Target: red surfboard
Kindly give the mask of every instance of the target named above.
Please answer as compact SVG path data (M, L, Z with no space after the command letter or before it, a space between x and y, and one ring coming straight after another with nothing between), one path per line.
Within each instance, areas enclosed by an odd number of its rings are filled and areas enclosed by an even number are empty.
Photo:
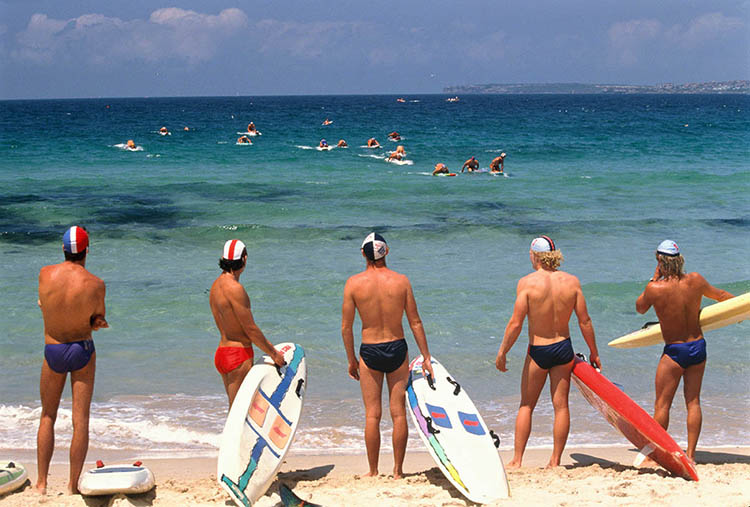
M609 423L619 431L644 454L675 475L698 481L697 471L685 453L669 434L644 410L621 390L584 360L576 356L572 374L572 378L588 402L602 414Z

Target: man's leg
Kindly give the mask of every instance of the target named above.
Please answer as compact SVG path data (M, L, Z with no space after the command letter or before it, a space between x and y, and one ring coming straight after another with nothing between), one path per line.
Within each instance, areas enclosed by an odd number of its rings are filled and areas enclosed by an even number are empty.
M87 365L78 370L71 372L72 400L72 414L73 432L70 450L70 470L68 492L73 495L78 493L78 481L87 453L89 441L89 427L90 405L93 393L95 373L96 354L94 353Z
M657 367L655 382L655 398L654 419L667 431L669 424L669 414L674 395L678 386L684 370L673 360L667 355L663 353Z
M389 392L389 398L390 412L393 424L393 430L392 441L394 457L394 464L393 475L397 480L403 476L403 463L405 456L408 434L408 427L406 418L405 399L405 391L409 376L409 361L407 356L402 365L396 370L386 375Z
M42 366L40 378L40 393L42 409L37 437L37 457L38 475L36 489L42 494L46 494L49 466L54 449L54 426L61 396L67 375L54 372L49 366L45 358Z
M228 397L230 410L241 384L253 365L252 360L247 359L238 367L226 374L221 374L222 380L223 380Z
M702 363L691 366L684 370L684 394L687 411L687 432L688 436L687 455L691 460L695 460L695 451L702 424L702 413L700 405L700 394L706 362L705 359Z
M366 419L365 426L365 439L369 469L367 476L378 476L379 451L380 447L380 428L379 426L382 414L381 397L384 373L368 368L364 361L360 357L360 385L364 402Z
M561 457L568 437L570 422L570 417L568 404L570 384L570 377L573 365L572 361L564 365L555 366L549 370L550 380L550 392L554 410L553 438L554 442L553 451L549 462L548 467L560 466Z
M522 374L521 385L521 401L515 425L514 456L512 460L505 466L508 468L516 468L521 466L523 456L528 439L530 435L532 423L532 414L542 389L546 381L547 374L547 370L541 369L527 354Z

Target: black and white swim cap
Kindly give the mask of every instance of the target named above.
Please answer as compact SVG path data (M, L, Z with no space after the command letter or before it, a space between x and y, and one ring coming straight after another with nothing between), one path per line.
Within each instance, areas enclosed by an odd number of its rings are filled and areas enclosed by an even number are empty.
M537 252L547 252L555 250L555 245L551 238L547 236L541 236L534 239L531 243L530 250Z
M361 248L364 252L366 257L371 261L374 261L383 258L387 253L387 245L385 239L380 235L378 233L372 232L363 241Z

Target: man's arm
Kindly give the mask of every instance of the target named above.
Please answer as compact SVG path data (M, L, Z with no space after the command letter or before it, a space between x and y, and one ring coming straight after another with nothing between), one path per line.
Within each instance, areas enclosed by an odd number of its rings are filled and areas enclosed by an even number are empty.
M730 299L734 297L731 293L728 292L713 286L707 282L703 276L697 273L694 273L699 279L702 283L702 296L721 302Z
M463 165L460 172L462 172L463 173L465 169L468 165L470 161L466 161Z
M576 280L577 289L576 294L576 303L574 309L582 335L589 348L589 359L591 364L595 367L601 369L601 364L595 339L595 334L592 321L588 312L584 296L579 281Z
M652 302L650 296L649 284L653 282L651 280L647 285L644 290L637 299L635 305L637 313L644 314L652 306Z
M251 341L254 344L264 352L269 355L277 366L284 366L286 363L282 356L266 338L255 322L251 310L250 300L247 293L238 282L237 285L230 288L227 295L233 310L245 334Z
M506 326L503 339L496 358L496 365L497 369L503 372L507 371L506 364L506 356L518 338L522 329L524 321L528 313L528 303L525 286L522 281L519 281L517 287L517 295L512 315Z
M406 278L406 292L405 313L415 340L420 351L423 357L423 369L429 373L433 379L435 378L431 363L431 356L429 351L425 333L421 319L418 313L417 307L410 282Z
M342 317L341 332L346 354L347 355L349 376L355 380L359 380L359 363L354 348L353 324L356 307L352 293L351 281L349 279L345 284L342 307Z
M102 328L108 328L109 325L105 318L106 311L105 304L106 288L105 284L102 280L97 278L96 281L96 286L94 294L95 300L95 310L90 319L92 331L95 331Z

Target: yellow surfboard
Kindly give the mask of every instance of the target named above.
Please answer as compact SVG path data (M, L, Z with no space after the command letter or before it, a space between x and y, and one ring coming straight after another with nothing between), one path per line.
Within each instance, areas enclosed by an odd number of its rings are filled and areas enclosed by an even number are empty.
M743 321L750 316L750 292L722 302L716 303L703 308L700 313L700 325L704 332L713 330ZM607 345L618 348L633 348L659 344L663 343L661 326L657 323L616 339L609 342Z

